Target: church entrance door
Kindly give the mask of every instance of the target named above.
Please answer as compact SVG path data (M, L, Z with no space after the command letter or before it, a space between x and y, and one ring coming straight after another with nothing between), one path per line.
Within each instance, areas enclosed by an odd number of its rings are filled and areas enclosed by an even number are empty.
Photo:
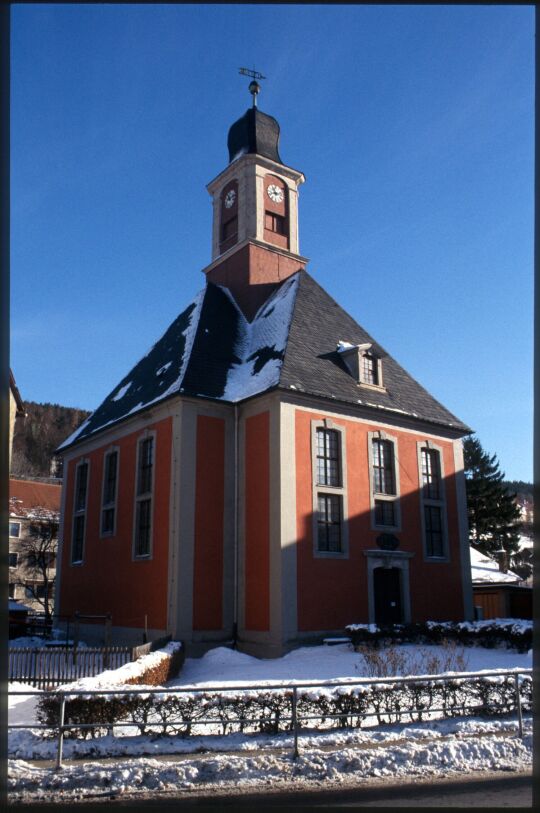
M373 572L374 584L375 623L379 625L398 624L403 622L401 586L401 570L397 568L376 567Z

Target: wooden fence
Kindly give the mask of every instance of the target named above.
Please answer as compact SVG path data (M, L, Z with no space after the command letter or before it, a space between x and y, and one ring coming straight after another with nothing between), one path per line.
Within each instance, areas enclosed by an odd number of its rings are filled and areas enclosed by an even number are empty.
M39 649L23 648L9 648L9 671L8 680L26 683L39 688L44 688L70 682L83 677L92 677L107 669L115 669L133 660L133 651L131 647L118 647L82 648L43 648Z

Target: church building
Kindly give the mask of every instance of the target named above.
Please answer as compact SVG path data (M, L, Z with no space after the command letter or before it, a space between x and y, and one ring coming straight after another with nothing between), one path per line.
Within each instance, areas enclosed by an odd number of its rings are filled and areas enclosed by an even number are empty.
M344 632L346 624L473 619L462 441L469 429L426 391L308 273L298 242L299 190L305 176L280 159L278 122L257 108L258 84L252 81L253 104L228 132L229 163L207 187L213 203L212 255L202 291L60 449L64 462L61 543L57 581L58 614L111 615L114 640L139 643L146 627L150 638L170 633L193 651L233 640L245 653L274 657L297 645ZM88 621L80 637L90 641L102 628Z

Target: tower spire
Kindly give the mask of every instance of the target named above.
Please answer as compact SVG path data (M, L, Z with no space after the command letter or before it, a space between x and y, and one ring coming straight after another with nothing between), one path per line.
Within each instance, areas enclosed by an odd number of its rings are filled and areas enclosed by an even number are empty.
M248 76L252 78L252 80L249 85L248 90L252 94L253 99L253 103L252 105L255 109L257 106L257 96L261 89L261 87L257 80L263 79L267 78L259 72L245 68L239 68L239 72L241 75Z

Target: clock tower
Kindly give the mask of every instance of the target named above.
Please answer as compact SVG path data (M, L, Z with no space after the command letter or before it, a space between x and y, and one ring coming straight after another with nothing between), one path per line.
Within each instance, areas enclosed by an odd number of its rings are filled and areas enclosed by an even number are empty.
M277 120L257 109L256 98L260 88L257 82L252 82L249 87L253 95L253 106L231 126L228 136L229 165L207 186L213 202L212 262L203 270L209 281L229 288L247 318L251 319L278 284L306 265L307 259L299 254L298 227L298 189L305 179L301 172L283 164L278 151L280 129Z

